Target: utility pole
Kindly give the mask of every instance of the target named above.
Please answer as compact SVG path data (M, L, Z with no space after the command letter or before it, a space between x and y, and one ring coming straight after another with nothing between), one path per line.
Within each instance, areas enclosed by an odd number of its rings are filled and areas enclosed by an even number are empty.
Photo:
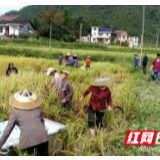
M51 41L52 29L52 19L51 17L50 29L50 35L49 48L51 52Z
M156 46L158 49L158 45L159 35L159 31L157 35L157 41Z
M143 16L142 25L142 29L141 42L141 52L140 63L140 67L141 65L142 56L143 48L143 43L144 31L144 27L145 13L145 5L143 5Z
M81 41L82 29L83 25L84 24L80 23L80 39L79 39L81 43Z

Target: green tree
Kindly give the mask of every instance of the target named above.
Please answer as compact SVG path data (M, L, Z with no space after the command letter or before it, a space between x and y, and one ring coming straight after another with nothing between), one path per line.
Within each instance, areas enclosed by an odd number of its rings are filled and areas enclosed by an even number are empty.
M65 8L63 13L63 17L64 21L63 23L65 32L66 33L68 34L69 30L70 19L69 18L69 12L68 8Z

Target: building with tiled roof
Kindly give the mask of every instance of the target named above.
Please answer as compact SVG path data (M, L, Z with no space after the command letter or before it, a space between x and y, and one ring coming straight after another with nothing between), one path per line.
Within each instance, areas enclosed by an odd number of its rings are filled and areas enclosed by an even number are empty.
M19 17L21 16L0 16L0 21L20 21L23 20Z
M13 35L19 37L21 35L26 34L24 35L29 35L31 33L36 33L36 32L33 27L30 21L24 21L18 16L0 16L0 36L11 36Z
M127 42L128 33L126 31L118 30L114 30L116 31L112 32L112 35L116 36L115 37L115 42L119 41L123 43L123 42Z

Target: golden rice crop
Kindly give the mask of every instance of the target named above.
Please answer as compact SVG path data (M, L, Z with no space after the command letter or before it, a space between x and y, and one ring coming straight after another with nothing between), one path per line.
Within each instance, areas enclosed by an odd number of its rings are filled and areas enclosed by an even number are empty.
M128 124L126 118L130 113L130 111L133 106L134 94L133 79L130 73L127 72L127 70L118 65L104 62L92 63L91 69L87 71L76 68L71 68L58 65L58 60L51 60L19 57L17 58L9 56L0 56L0 69L1 67L0 76L1 76L0 83L0 110L1 112L0 121L7 120L11 111L12 107L8 103L9 96L14 93L26 89L36 92L43 97L43 104L41 105L41 109L46 117L59 122L66 124L72 128L72 130L64 131L61 138L63 147L59 154L62 155L107 155L107 149L105 146L118 139L118 138L123 139L125 134L122 137L122 133L124 133ZM98 76L103 75L114 79L116 81L112 84L109 87L112 93L113 101L113 106L119 106L124 108L125 114L123 117L119 111L114 111L111 113L106 112L104 119L104 128L106 128L108 133L112 135L108 140L108 134L106 134L102 131L100 132L98 137L93 141L95 142L90 142L87 130L87 108L86 106L90 96L88 95L80 106L79 99L82 94L91 84ZM55 96L54 90L47 91L47 85L51 82L51 78L42 73L42 70L50 67L54 67L58 69L58 72L64 68L70 71L71 73L69 77L70 82L72 83L74 88L74 92L73 103L69 112L65 113L59 108L57 108L58 100ZM18 75L11 75L10 77L6 77L5 73L9 62L13 62L18 69ZM80 152L76 151L80 144ZM84 64L84 62L80 62L80 66Z

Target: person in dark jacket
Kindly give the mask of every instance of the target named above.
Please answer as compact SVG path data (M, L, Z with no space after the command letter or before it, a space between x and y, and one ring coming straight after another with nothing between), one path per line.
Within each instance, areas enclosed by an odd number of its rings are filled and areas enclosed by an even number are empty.
M59 57L59 65L62 65L63 57L62 52Z
M8 76L9 77L11 73L13 73L17 74L18 72L17 68L13 66L15 65L11 62L10 62L8 66L8 69L6 71L6 76Z
M59 105L57 106L61 106L67 110L69 110L70 106L71 106L74 93L74 89L71 83L69 82L68 77L70 73L69 72L69 71L64 70L60 72L61 74L61 79L62 79L58 93L59 99Z
M20 129L21 133L20 136L19 145L19 149L24 153L32 154L36 153L39 156L48 156L48 137L47 132L45 128L43 115L39 107L42 103L42 98L35 93L26 91L21 91L14 94L10 96L9 100L9 104L14 107L14 108L11 113L7 126L4 131L2 136L0 139L0 149L2 148L12 131L16 124Z
M148 58L146 54L147 53L144 53L144 57L142 62L143 68L143 74L147 75L146 74L146 69Z

